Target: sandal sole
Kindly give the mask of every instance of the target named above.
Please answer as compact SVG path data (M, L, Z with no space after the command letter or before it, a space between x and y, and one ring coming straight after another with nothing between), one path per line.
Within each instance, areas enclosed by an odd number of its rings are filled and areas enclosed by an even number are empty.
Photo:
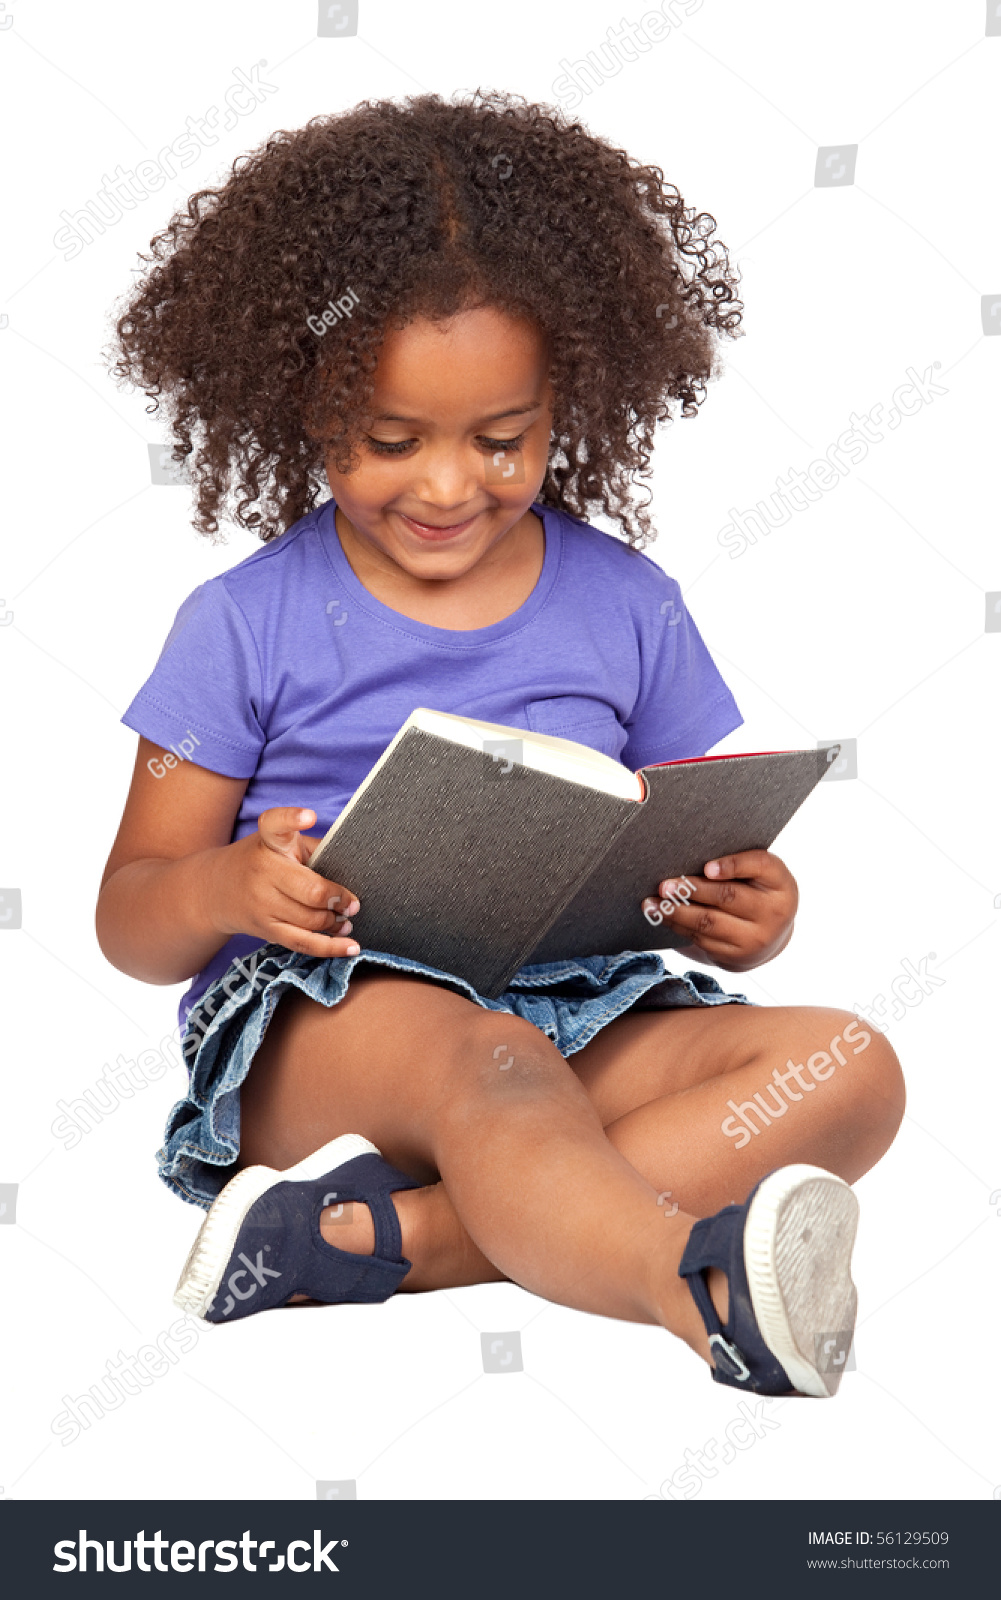
M824 1371L819 1364L818 1338L830 1339L835 1333L847 1337L846 1354L856 1318L857 1293L849 1270L860 1208L849 1185L825 1170L805 1163L781 1168L763 1181L749 1206L744 1235L744 1258L751 1300L762 1338L800 1393L819 1398L834 1397L845 1367Z
M174 1303L190 1314L203 1320L219 1287L247 1214L259 1198L278 1182L316 1181L358 1155L380 1152L371 1142L356 1134L346 1134L335 1139L289 1169L280 1170L261 1165L244 1168L224 1187L213 1203L196 1237L181 1274L173 1298Z

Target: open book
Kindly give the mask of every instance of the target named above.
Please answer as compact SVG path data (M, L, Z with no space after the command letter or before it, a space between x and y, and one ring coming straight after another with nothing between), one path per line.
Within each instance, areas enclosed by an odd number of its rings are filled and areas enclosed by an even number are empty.
M634 774L615 760L574 741L418 707L409 717L310 857L310 868L356 893L362 907L352 921L359 944L419 961L465 979L483 996L496 999L522 965L581 956L670 948L687 942L667 917L653 926L640 907L664 878L699 874L712 857L769 845L830 767L832 750L801 750L697 758L651 766Z

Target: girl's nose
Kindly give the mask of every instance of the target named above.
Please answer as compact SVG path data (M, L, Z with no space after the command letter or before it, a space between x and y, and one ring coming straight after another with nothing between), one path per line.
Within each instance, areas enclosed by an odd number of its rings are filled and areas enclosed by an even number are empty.
M464 509L480 495L485 483L485 476L482 458L473 450L454 446L423 450L414 464L415 475L412 487L423 502L443 514Z

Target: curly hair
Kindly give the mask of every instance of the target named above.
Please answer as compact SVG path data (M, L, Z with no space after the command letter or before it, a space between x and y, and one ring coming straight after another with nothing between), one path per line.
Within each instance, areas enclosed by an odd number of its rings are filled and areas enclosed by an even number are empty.
M365 101L343 113L315 117L299 130L275 132L257 151L237 159L224 185L195 193L152 242L136 284L116 307L115 344L107 356L116 380L145 390L155 414L162 403L172 427L174 460L187 460L195 490L195 529L216 539L221 515L271 541L325 498L324 455L330 450L339 472L352 471L382 338L418 316L441 320L473 306L488 305L535 322L547 338L554 409L548 465L539 500L583 520L598 510L619 524L627 543L639 549L654 537L645 506L632 503L635 482L649 475L655 427L672 419L672 405L691 418L704 398L720 334L738 338L742 307L734 292L738 279L708 213L695 213L656 166L642 165L558 111L507 92L479 90L462 100L424 94L395 101ZM351 289L360 303L318 339L306 322Z

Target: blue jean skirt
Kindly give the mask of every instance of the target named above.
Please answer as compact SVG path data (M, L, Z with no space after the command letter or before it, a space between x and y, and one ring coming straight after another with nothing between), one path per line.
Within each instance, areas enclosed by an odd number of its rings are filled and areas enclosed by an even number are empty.
M566 1058L585 1047L602 1028L629 1009L651 1010L733 1003L754 1004L745 995L726 993L710 975L694 968L681 976L668 971L659 953L627 951L613 957L597 956L522 966L500 998L485 998L463 979L419 962L370 949L348 958L309 957L270 943L234 961L191 1010L184 1030L183 1051L189 1075L188 1093L172 1109L157 1159L162 1180L185 1200L207 1210L234 1173L240 1138L240 1090L279 999L292 987L329 1008L343 999L355 970L367 963L436 980L484 1008L518 1016L540 1028Z

